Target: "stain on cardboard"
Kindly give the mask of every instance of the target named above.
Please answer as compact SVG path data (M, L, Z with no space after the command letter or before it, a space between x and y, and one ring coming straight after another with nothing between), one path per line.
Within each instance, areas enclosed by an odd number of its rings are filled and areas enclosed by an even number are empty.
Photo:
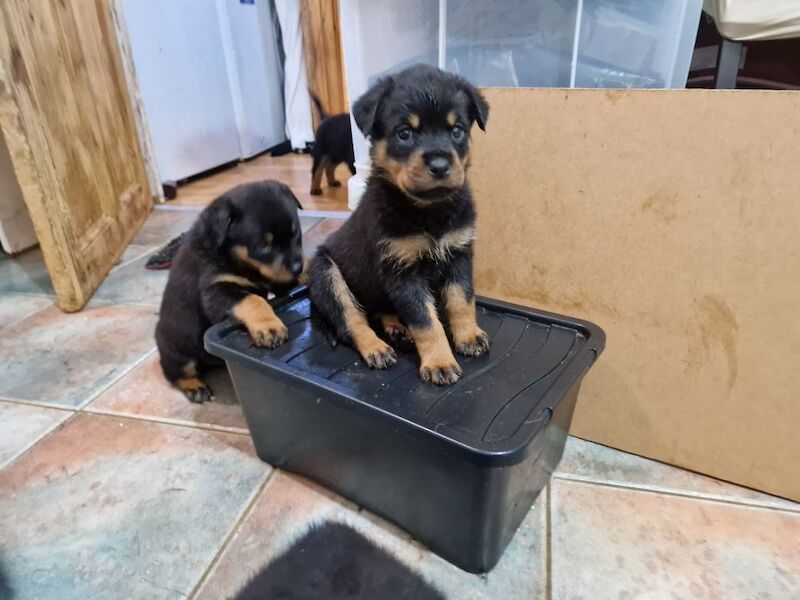
M641 213L654 215L657 219L665 224L669 224L676 220L678 216L678 195L657 191L648 196L643 202L640 209Z
M727 366L727 386L730 390L734 385L738 377L738 357L737 344L738 324L734 313L730 306L717 296L711 295L704 295L696 301L696 323L692 324L692 329L689 333L694 336L694 340L689 347L689 359L687 365L687 370L696 373L706 367L711 359L711 353L716 350L722 352Z

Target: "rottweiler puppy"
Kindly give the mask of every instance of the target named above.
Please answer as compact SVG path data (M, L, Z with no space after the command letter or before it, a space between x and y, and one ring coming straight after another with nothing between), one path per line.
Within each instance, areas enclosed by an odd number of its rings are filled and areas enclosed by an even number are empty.
M446 321L456 352L475 357L488 351L489 339L476 322L472 267L476 215L467 178L470 132L473 122L484 130L490 108L480 93L465 79L429 66L419 65L380 80L355 103L352 113L360 130L371 139L372 170L358 208L343 226L323 243L310 265L310 292L315 310L339 340L352 344L371 368L388 368L397 361L393 350L369 324L377 320L389 337L412 339L420 356L420 378L436 384L453 384L461 374L439 315Z
M263 181L236 187L213 201L201 214L186 236L172 267L162 300L156 334L162 368L166 378L180 389L190 401L201 403L211 399L212 393L201 378L205 369L220 362L203 350L203 335L208 327L230 316L246 327L254 345L272 348L287 340L287 329L274 312L267 300L268 293L282 294L295 285L303 269L302 240L297 199L287 186L275 181Z
M320 122L311 151L313 159L312 168L312 180L310 194L315 195L322 194L321 184L323 172L326 176L328 185L333 188L342 184L335 178L335 170L339 163L346 163L351 173L355 175L354 156L350 119L350 114L344 113L330 116L325 113L319 100L313 93L311 96L320 114Z

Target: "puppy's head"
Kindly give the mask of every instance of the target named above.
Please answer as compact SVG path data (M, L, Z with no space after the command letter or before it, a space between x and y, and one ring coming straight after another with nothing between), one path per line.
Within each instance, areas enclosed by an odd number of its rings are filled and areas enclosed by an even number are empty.
M246 269L258 271L264 278L277 283L291 283L297 279L303 268L302 237L298 214L299 202L290 189L284 184L274 181L263 181L240 186L227 192L213 202L200 217L201 233L205 244L219 254L230 256Z
M417 65L379 81L353 105L353 116L360 130L371 139L373 168L378 175L387 179L416 202L429 203L445 199L465 185L467 168L469 163L469 133L474 122L484 131L489 111L488 104L474 86L461 77L424 65Z

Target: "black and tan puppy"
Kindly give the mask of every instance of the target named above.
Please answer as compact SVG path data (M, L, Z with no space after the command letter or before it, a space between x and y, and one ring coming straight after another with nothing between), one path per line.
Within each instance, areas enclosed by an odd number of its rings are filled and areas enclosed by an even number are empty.
M446 322L456 351L466 356L477 356L488 350L489 340L477 324L472 279L473 242L475 235L475 212L466 174L469 163L469 132L474 121L484 130L489 106L477 90L463 78L421 64L380 81L355 103L352 111L358 127L371 139L372 172L360 204L348 221L321 246L310 267L311 295L316 310L334 330L338 338L353 345L371 368L387 368L396 362L393 349L376 334L369 322L378 320L389 335L410 335L420 355L420 379L438 384L453 384L462 372L453 354L440 318Z
M246 327L254 344L270 348L287 340L287 329L274 312L266 299L269 292L280 294L296 283L303 267L301 237L297 199L288 187L275 181L264 181L239 186L218 197L204 210L188 233L171 270L162 301L156 335L162 368L167 379L176 385L192 402L203 402L211 399L211 392L201 379L204 369L219 362L203 350L203 334L209 326L231 316Z
M335 169L340 163L345 163L353 175L355 174L354 157L350 119L348 112L330 116L326 114L318 98L312 94L312 98L319 112L321 121L315 136L315 141L310 152L313 158L312 169L312 180L310 192L313 196L321 194L322 177L324 172L329 187L335 187L342 184L335 178Z

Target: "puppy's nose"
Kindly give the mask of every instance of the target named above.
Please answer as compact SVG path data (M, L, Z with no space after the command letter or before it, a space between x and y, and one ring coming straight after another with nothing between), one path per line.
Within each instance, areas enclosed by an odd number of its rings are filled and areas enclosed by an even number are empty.
M291 265L291 271L293 275L298 275L302 272L303 268L303 260L298 258L293 261Z
M425 160L429 171L434 178L443 179L449 175L450 171L450 163L446 158L439 156L435 156Z

